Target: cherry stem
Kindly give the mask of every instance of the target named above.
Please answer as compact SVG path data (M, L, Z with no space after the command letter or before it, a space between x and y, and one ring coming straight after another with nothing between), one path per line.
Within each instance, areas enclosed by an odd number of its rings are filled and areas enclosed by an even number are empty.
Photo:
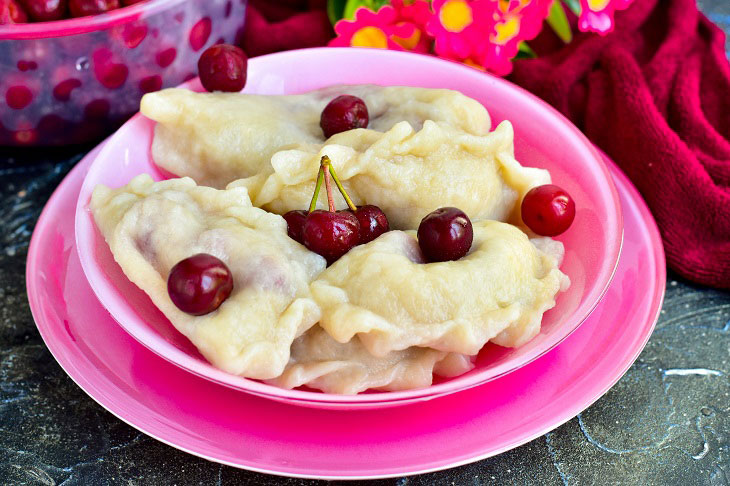
M319 170L316 184L313 196L311 200L308 213L312 213L315 209L324 177L324 172L322 166L320 166Z
M329 167L329 171L337 186L340 192L344 198L347 203L348 207L354 212L358 209L357 208L352 201L344 188L335 172L334 168L330 163Z
M324 179L328 202L330 212L335 212L335 206L333 197L332 192L331 182L330 180L331 162L328 156L324 155L321 159L320 165L320 169L324 174Z

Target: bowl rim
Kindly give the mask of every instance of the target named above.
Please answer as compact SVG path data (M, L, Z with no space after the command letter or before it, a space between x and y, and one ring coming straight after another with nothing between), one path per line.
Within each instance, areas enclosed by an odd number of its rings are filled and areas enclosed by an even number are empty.
M0 40L26 40L69 36L101 30L117 25L136 20L144 16L151 15L163 10L185 2L187 0L149 0L97 15L42 22L33 22L18 24L7 24L0 27Z
M259 396L288 403L309 406L337 405L349 407L396 404L427 400L471 388L503 376L532 362L553 349L573 333L591 314L606 293L615 275L623 244L623 216L616 187L603 158L597 149L578 128L557 110L536 96L511 82L455 62L434 57L405 52L365 48L333 48L327 47L278 52L249 60L254 65L275 59L282 63L297 62L296 58L305 55L354 55L363 56L363 62L378 62L370 56L388 56L407 62L418 62L432 65L431 69L452 69L479 82L486 75L495 83L500 84L537 104L573 135L591 155L595 166L602 174L609 193L610 205L609 210L616 218L616 231L614 237L607 241L607 253L613 260L609 270L600 273L607 276L604 285L593 292L592 300L585 303L574 311L576 318L573 326L548 346L536 349L519 364L489 376L479 373L458 377L421 389L386 392L372 392L353 395L340 395L314 391L284 389L265 383L230 374L194 359L176 348L172 352L185 354L181 361L165 354L152 343L147 342L148 330L135 330L118 320L114 312L109 312L119 324L138 341L160 356L192 373L222 385ZM90 251L93 245L83 239L78 228L97 230L91 214L87 207L90 195L89 178L100 166L95 160L91 165L81 189L76 209L76 245L84 272L91 283L90 275L97 277L91 287L104 306L107 300L100 293L98 277L103 274ZM196 78L180 85L180 87L200 90L200 81ZM144 115L137 113L118 132L128 129ZM99 154L97 160L111 149L111 144L106 144ZM102 277L102 286L108 285Z

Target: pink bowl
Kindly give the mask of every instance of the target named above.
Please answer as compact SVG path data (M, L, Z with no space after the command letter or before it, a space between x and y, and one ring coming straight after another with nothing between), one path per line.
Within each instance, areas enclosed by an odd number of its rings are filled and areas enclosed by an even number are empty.
M243 27L246 0L150 0L101 15L56 21L0 26L0 145L57 145L78 143L96 139L111 131L139 109L140 98L146 92L177 85L197 74L197 60L202 50L218 41L233 42Z
M509 118L515 126L515 155L525 165L550 169L554 182L565 188L576 200L576 219L570 230L559 238L565 244L566 254L562 269L572 280L570 289L558 297L556 307L545 314L540 334L524 346L514 350L489 344L478 355L475 369L459 377L435 383L427 389L342 396L304 390L285 390L220 371L208 363L185 337L179 334L142 291L128 281L114 260L87 207L92 189L100 183L119 188L136 175L146 172L158 180L166 178L155 166L150 155L154 123L140 115L135 116L110 138L90 168L80 193L76 214L76 235L78 251L85 274L100 301L123 328L144 345L166 359L191 372L216 382L254 394L294 404L324 408L373 408L398 405L434 398L481 384L515 370L547 352L563 340L585 320L601 299L611 280L617 264L622 241L623 225L617 192L600 155L580 132L556 111L532 95L508 82L461 65L426 56L382 50L319 48L281 53L255 58L250 61L248 83L244 92L266 94L298 93L337 83L369 83L456 89L486 105L495 124ZM200 91L199 82L195 79L185 86Z

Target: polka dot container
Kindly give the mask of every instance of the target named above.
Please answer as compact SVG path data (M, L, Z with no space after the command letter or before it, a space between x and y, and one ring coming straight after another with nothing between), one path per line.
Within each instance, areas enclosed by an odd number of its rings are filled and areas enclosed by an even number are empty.
M243 29L246 0L151 0L97 16L49 22L0 26L0 146L61 145L87 142L100 138L113 130L139 109L139 101L144 93L179 84L197 75L197 60L204 49L216 43L236 41Z

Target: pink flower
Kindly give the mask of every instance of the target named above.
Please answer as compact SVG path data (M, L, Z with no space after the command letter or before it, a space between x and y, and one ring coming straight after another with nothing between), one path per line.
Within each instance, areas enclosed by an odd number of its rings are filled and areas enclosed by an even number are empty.
M379 48L395 50L406 50L395 39L407 39L413 36L416 28L413 24L405 23L398 24L396 11L393 7L385 5L375 12L365 7L361 7L356 10L354 20L339 20L335 26L336 37L330 42L328 46L339 47L347 47L345 46Z
M511 59L517 55L521 41L534 39L542 28L543 20L548 16L552 0L485 0L493 5L494 18L495 20L489 36L489 41L484 43L476 57L479 63L487 69L499 75L505 75L512 71Z
M396 11L398 20L411 23L420 29L425 30L427 22L431 18L432 14L429 1L425 0L391 0L391 5Z
M435 38L435 51L441 57L461 61L473 58L479 51L480 46L487 43L487 35L494 21L492 16L493 8L490 0L433 0L433 14L426 26L427 32Z
M606 34L613 30L614 22L614 12L617 10L623 10L630 6L633 0L580 0L581 8L581 13L579 17L578 26L580 30L585 32L590 31Z
M392 0L391 5L396 11L397 18L396 25L401 26L408 26L411 30L411 34L407 37L403 37L393 36L393 40L403 47L407 50L417 52L426 53L430 51L433 39L426 31L426 25L432 14L429 2L426 0Z

